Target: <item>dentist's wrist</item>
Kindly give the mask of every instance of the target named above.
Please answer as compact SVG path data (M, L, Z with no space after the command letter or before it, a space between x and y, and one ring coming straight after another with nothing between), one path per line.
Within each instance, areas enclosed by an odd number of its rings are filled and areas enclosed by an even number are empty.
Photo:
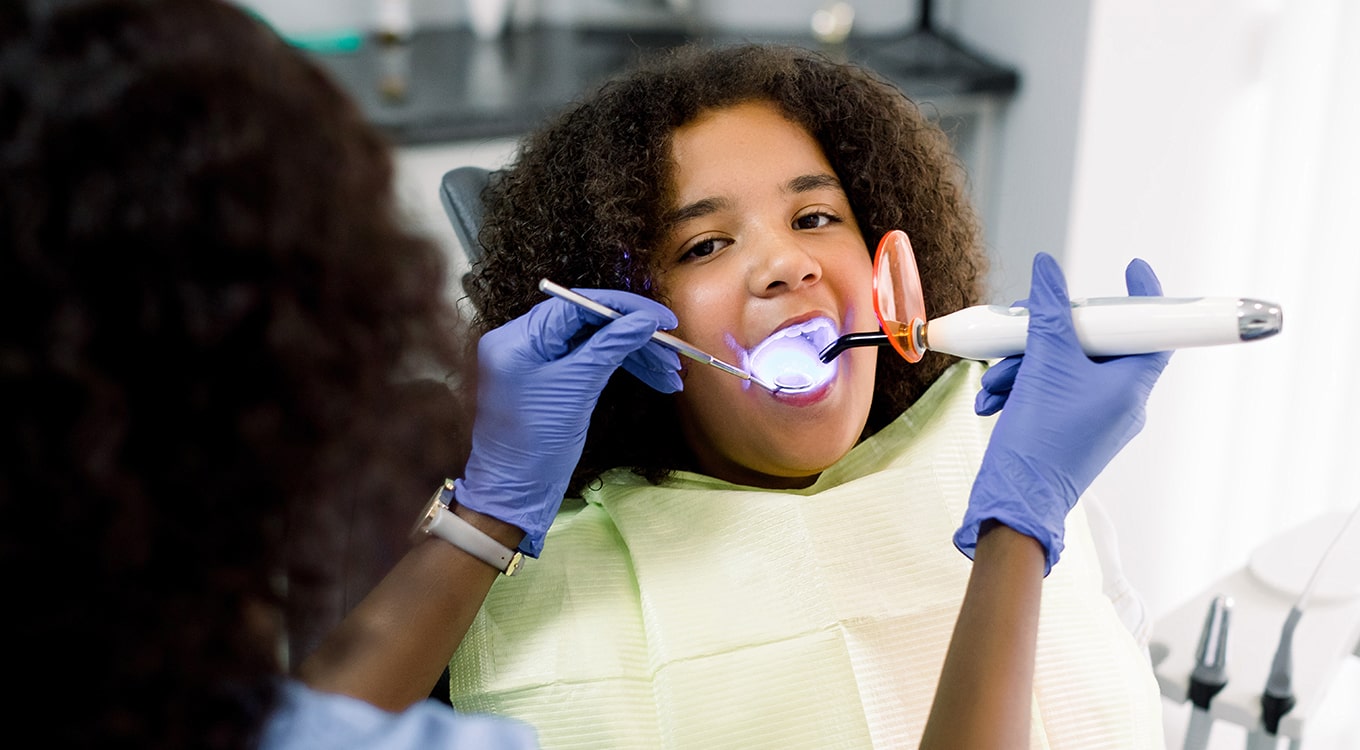
M459 503L454 505L452 512L505 546L512 549L517 548L523 539L525 532L517 526L500 520L492 516L479 512Z
M471 509L465 509L465 513L459 514L460 505L455 498L455 481L446 479L431 497L422 511L412 531L413 538L435 536L508 576L514 575L522 563L523 553L511 549L518 544L514 540L524 535L507 523Z
M517 548L526 555L537 558L541 552L545 536L555 517L563 499L568 472L558 472L526 458L517 462L535 469L514 473L493 471L478 461L475 448L474 455L469 461L464 477L456 481L457 504L511 525L524 532ZM559 481L548 481L543 477L560 474L564 477Z

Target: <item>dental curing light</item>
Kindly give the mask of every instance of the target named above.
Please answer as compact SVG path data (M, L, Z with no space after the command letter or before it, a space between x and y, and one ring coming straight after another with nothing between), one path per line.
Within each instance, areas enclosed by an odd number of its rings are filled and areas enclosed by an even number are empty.
M672 335L658 330L650 336L652 340L680 354L703 364L711 366L773 392L778 392L785 389L723 361ZM547 279L540 279L539 289L550 295L577 305L608 320L614 320L624 317L622 313Z
M920 279L908 236L899 229L886 233L878 246L874 266L874 304L882 332L845 334L820 352L819 359L828 363L851 347L889 344L909 362L918 362L928 350L970 359L994 359L1023 353L1028 331L1028 309L995 305L977 305L934 319L927 319ZM1115 356L1261 340L1277 334L1282 328L1282 310L1277 304L1244 298L1105 297L1072 300L1073 323L1083 350L1090 356Z

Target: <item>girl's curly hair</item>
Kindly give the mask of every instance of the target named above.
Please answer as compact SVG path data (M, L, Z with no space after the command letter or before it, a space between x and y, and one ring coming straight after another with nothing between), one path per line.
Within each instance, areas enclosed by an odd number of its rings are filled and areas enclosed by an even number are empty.
M672 51L609 83L522 142L514 164L495 175L484 195L486 210L480 238L485 254L467 280L466 290L478 313L477 326L483 333L523 313L542 298L535 285L544 276L567 286L624 289L656 298L651 281L652 258L670 198L672 132L705 111L754 100L769 101L816 139L843 184L870 253L885 232L899 227L910 235L925 287L927 309L936 317L980 301L985 264L977 219L967 199L963 171L944 133L894 86L860 67L838 63L812 51L782 46L742 45L713 48L691 46ZM623 374L612 380L600 399L570 491L577 492L604 470L625 465L654 481L690 464L671 400ZM930 352L916 365L886 353L879 357L876 392L864 436L891 422L924 391L954 359Z
M63 747L254 747L282 677L277 626L320 598L349 529L394 497L411 513L463 450L454 404L443 401L437 415L412 380L454 368L462 353L451 334L458 325L444 292L444 257L437 247L406 230L394 199L389 147L327 76L262 24L227 2L204 0L117 0L59 3L31 0L0 9L0 465L0 565L12 605L5 642L33 652L15 678L40 707L71 698L79 708L40 730L44 743Z

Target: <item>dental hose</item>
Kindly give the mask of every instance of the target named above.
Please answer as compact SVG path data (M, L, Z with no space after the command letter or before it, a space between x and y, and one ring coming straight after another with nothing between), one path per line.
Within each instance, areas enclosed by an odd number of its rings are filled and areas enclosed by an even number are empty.
M1297 603L1290 610L1286 618L1265 687L1261 697L1262 721L1266 731L1271 735L1277 735L1280 719L1293 708L1296 702L1292 687L1292 643L1294 631L1303 611Z
M1300 596L1287 614L1264 690L1261 697L1262 723L1265 730L1271 738L1278 735L1280 721L1297 703L1292 687L1292 643L1295 629L1307 605L1327 560L1340 539L1344 536L1360 510L1360 505L1356 506L1330 543L1313 571Z

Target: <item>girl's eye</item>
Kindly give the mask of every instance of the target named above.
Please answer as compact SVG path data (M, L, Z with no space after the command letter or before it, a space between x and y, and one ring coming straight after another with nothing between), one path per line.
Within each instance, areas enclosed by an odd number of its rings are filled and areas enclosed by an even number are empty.
M815 229L823 227L835 222L839 222L840 218L832 214L825 212L814 212L797 217L793 223L794 228L799 229Z
M709 256L731 243L731 240L720 237L710 237L695 243L688 248L681 256L680 261L684 262L702 258Z

